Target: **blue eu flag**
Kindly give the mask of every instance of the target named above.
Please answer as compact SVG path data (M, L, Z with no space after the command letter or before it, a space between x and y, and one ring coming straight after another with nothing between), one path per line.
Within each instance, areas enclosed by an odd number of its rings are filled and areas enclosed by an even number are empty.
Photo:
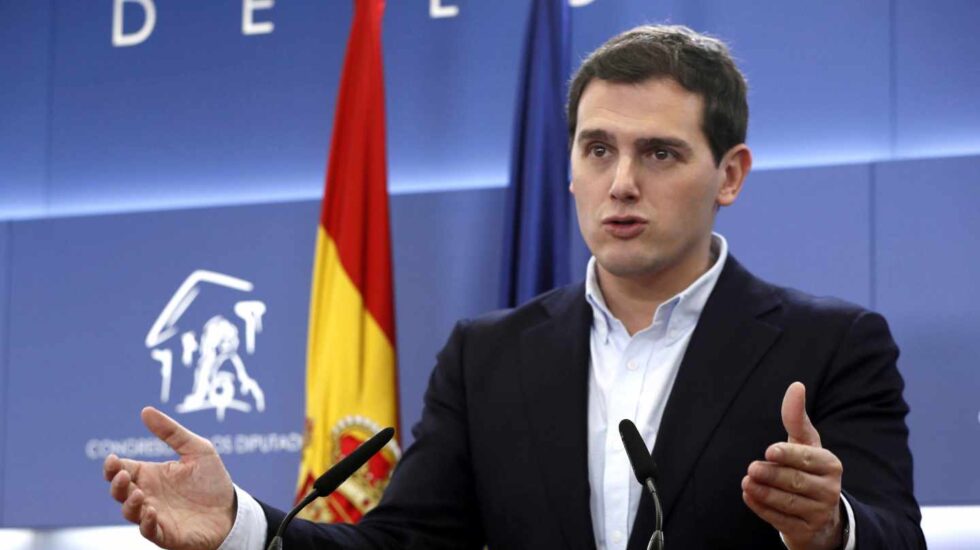
M501 306L512 307L540 293L570 281L570 208L567 127L563 110L570 57L570 15L567 0L533 0L526 34L517 102L506 215Z

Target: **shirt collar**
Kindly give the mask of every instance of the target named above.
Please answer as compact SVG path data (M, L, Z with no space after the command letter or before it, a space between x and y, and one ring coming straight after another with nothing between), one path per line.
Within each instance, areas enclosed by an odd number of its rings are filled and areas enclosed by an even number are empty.
M657 309L651 322L651 327L659 320L666 340L673 341L694 327L720 275L728 254L727 240L719 233L712 233L711 252L715 259L711 267L689 286L660 305ZM609 311L598 283L596 272L596 260L594 256L588 262L585 287L586 298L593 310L593 329L597 331L597 336L605 342L614 324L621 324Z

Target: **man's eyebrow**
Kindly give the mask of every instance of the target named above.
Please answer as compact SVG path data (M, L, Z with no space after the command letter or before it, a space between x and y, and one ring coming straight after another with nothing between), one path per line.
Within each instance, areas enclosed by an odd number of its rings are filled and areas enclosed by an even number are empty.
M668 147L681 150L685 152L692 152L692 147L687 142L679 138L665 137L648 137L636 140L635 142L636 148L645 150L656 147Z
M603 129L584 129L576 136L576 141L580 143L586 141L595 140L608 142L612 140L611 135Z

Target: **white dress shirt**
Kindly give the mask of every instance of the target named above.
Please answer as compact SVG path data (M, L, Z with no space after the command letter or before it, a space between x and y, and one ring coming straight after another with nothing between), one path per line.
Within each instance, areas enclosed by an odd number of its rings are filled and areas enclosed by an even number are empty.
M595 274L595 257L589 261L586 277L586 298L593 310L593 322L590 334L590 362L588 418L588 464L591 493L590 507L597 547L601 550L625 550L636 515L642 488L636 481L618 433L618 423L627 417L636 424L648 448L653 448L666 403L691 336L705 304L717 281L728 254L727 242L720 234L713 234L711 249L714 260L710 268L691 285L659 306L649 326L630 336L621 322L608 311ZM231 532L218 550L262 550L267 523L260 506L248 493L236 486L237 516ZM853 512L843 497L851 529L845 550L854 550L856 539Z
M666 403L692 334L705 304L717 281L727 256L727 242L719 235L714 235L712 241L713 262L710 268L687 288L661 304L655 312L650 325L631 336L621 321L613 316L606 305L596 274L594 257L589 261L586 277L586 297L593 311L593 322L590 335L590 368L588 418L589 472L591 492L590 505L597 548L601 550L621 550L626 548L643 488L635 479L617 427L621 420L629 419L635 423L648 449L653 448Z

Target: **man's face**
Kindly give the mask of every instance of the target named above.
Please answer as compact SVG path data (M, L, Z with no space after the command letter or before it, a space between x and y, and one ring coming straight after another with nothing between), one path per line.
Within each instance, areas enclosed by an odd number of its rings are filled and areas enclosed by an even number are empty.
M716 205L726 205L735 200L742 177L732 194L731 173L725 159L717 166L701 127L703 101L701 97L684 89L672 79L651 79L638 84L624 84L595 79L586 86L578 107L578 121L571 154L572 181L570 187L575 199L578 221L588 247L596 257L600 270L619 277L633 278L704 269Z

